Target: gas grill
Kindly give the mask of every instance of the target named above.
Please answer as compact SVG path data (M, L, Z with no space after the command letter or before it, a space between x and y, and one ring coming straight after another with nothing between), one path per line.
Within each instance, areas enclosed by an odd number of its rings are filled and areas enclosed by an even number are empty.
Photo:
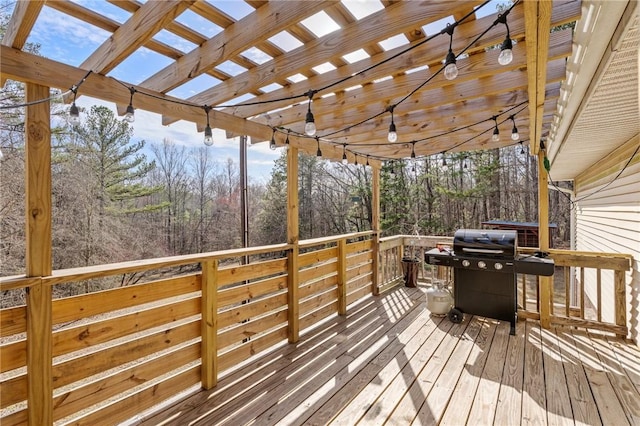
M436 248L425 253L425 262L433 265L454 267L454 306L449 313L448 318L454 322L462 322L464 313L508 321L511 325L510 333L515 335L515 325L517 318L517 294L516 285L518 273L545 276L551 276L554 272L554 262L540 252L533 256L521 256L517 254L517 232L513 230L484 230L462 229L454 232L453 251L447 248Z

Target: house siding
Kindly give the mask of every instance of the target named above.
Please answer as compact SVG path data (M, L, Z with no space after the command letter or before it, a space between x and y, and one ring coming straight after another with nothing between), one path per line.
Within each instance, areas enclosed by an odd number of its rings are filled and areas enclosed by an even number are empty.
M626 274L627 294L627 319L631 337L638 344L640 331L640 154L637 150L640 143L640 138L636 136L613 152L575 180L576 220L575 249L581 251L590 251L629 254L633 255L632 269ZM614 298L612 286L602 286L602 320L614 323ZM597 298L595 270L587 270L585 277L585 291L590 303L595 306ZM602 271L602 283L613 283L613 272Z

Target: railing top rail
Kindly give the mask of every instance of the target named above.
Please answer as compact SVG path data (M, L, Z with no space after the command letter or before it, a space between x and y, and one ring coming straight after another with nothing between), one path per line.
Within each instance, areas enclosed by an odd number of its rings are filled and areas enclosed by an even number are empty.
M372 230L355 233L346 234L331 236L323 237L312 239L303 240L298 243L301 248L305 248L314 246L338 241L344 239L349 239L367 236L374 235L377 233Z
M0 277L0 291L31 286L41 281L43 284L52 285L68 282L79 281L94 278L141 271L151 269L180 266L197 263L207 260L220 259L261 254L265 253L289 250L293 245L284 243L273 245L233 249L210 252L160 258L146 259L116 263L58 270L54 271L51 276L39 278L33 278L22 276Z
M634 259L631 254L617 253L592 252L555 249L549 249L548 252L551 258L553 258L557 266L576 266L624 271L630 271ZM517 252L522 253L532 254L539 250L539 248L523 247L519 247Z

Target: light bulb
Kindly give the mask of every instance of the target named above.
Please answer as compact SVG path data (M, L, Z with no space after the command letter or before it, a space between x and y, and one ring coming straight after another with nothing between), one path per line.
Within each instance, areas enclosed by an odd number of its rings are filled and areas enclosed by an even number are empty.
M127 107L125 117L124 115L124 120L128 122L129 123L133 123L135 120L134 109L131 103Z
M395 124L393 122L390 124L388 136L388 141L392 143L396 142L398 137L397 135L396 128Z
M271 150L275 150L276 148L276 143L274 138L273 136L270 142L269 147Z
M517 128L514 127L511 134L511 139L514 141L516 141L520 139L519 132L518 134Z
M504 41L501 46L501 53L499 54L498 61L500 65L507 65L513 61L512 42L508 36Z
M315 135L317 130L315 125L313 113L309 110L307 113L305 122L305 126L304 130L306 135L311 136Z
M505 49L504 51L503 49L499 55L498 61L500 65L507 65L512 62L513 58L513 54L511 49Z
M444 75L447 80L454 80L458 75L458 69L456 65L456 58L454 54L451 49L447 55L445 63Z
M347 157L346 152L344 152L342 158L341 162L345 165L348 164L348 160Z
M71 125L75 126L79 125L81 121L80 119L79 110L75 103L76 102L73 102L70 108L69 113L69 121Z
M498 142L500 139L499 132L497 128L495 128L493 132L493 134L491 140L494 142Z
M320 149L321 148L318 148L316 154L317 157L322 157L322 153Z
M207 146L212 146L213 144L212 130L210 126L208 124L204 132L205 137L204 138L204 144Z

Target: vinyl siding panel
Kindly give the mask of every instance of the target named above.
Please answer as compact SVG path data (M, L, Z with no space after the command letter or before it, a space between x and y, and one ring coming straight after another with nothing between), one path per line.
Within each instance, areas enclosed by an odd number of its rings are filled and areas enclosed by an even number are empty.
M631 271L627 273L627 316L631 337L638 343L640 332L640 166L640 154L636 150L640 141L635 137L575 180L576 195L576 237L575 250L631 254L634 258ZM603 286L602 296L603 320L613 321L614 310L613 291L609 286ZM587 271L585 277L587 297L594 306L597 302L596 271ZM602 276L602 283L612 283L613 274L603 271Z

